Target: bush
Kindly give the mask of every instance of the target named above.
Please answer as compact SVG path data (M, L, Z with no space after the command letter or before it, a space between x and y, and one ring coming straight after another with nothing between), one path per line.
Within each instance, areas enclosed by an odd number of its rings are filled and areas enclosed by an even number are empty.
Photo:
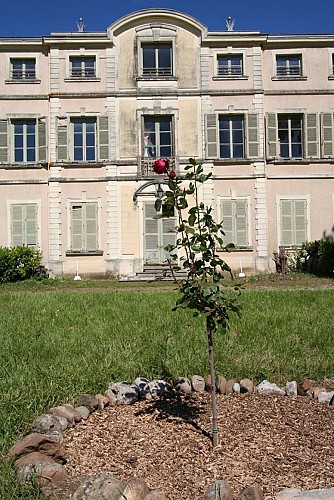
M46 276L46 269L41 265L42 255L38 250L32 248L21 246L13 248L0 247L0 283L4 283L21 281L35 277L39 279L42 275ZM41 270L45 270L42 274Z
M318 276L329 277L334 277L334 242L329 240L317 240L317 241L305 243L296 252L295 263L296 271L300 272L313 274Z

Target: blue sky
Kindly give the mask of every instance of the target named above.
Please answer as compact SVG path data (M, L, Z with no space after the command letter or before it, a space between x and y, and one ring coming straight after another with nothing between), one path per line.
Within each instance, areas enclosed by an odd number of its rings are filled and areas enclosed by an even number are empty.
M0 20L0 37L21 36L41 36L56 32L77 31L76 22L81 16L84 20L86 25L86 31L104 31L108 26L121 17L137 10L148 8L165 8L178 10L196 17L212 31L219 30L225 30L225 19L230 15L235 21L235 30L258 30L264 33L276 34L293 33L334 33L334 0L193 0L120 0L116 1L109 0L0 0L2 6Z

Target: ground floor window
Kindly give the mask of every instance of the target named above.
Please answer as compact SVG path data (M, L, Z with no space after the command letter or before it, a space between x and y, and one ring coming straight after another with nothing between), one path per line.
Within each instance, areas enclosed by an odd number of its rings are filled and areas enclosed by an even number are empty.
M73 251L83 252L88 251L94 251L98 250L98 206L97 202L79 202L77 203L72 203L70 207L70 250Z
M24 246L35 248L38 246L38 233L37 210L37 204L33 203L27 204L12 204L10 208L11 224L11 247Z
M287 246L291 246L300 245L307 240L307 200L303 199L281 199L279 208L280 212L280 245Z

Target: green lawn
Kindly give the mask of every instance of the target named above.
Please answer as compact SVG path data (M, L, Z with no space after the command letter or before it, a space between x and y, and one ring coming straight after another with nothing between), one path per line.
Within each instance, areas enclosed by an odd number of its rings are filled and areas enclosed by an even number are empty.
M7 285L0 288L0 333L1 337L0 402L0 453L6 453L15 440L27 430L34 417L51 407L64 402L74 402L81 392L104 392L111 381L131 380L140 375L148 378L199 374L208 374L207 347L203 320L194 318L188 311L170 311L178 295L171 284L119 285L116 281L83 282L51 281L47 283ZM231 327L227 336L215 336L216 370L227 378L251 377L257 382L264 378L280 383L309 376L317 381L334 376L334 342L332 314L334 299L333 281L325 283L326 287L313 289L287 288L246 288L241 297L242 319L232 318ZM17 488L12 468L3 462L0 478L0 500L39 498L34 492Z

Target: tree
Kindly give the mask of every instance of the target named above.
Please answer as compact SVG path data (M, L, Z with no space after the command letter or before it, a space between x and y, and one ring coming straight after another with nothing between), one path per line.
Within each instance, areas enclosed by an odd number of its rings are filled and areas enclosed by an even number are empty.
M168 185L169 190L165 194L164 205L165 209L163 214L158 214L155 218L163 218L177 216L176 241L174 245L169 245L165 247L174 262L178 257L178 251L183 249L182 263L181 268L187 272L187 278L179 282L180 296L173 310L180 308L190 308L195 316L204 315L206 319L206 333L208 341L209 361L211 381L212 412L213 422L212 438L213 446L218 446L218 428L217 421L213 334L217 332L226 333L228 327L230 314L234 313L241 314L237 301L240 291L238 286L227 286L223 284L224 273L232 275L230 267L219 255L218 249L223 249L223 222L215 223L212 214L212 207L206 206L200 199L200 187L211 177L211 173L205 174L202 165L191 158L185 169L185 176L177 176L173 169L168 172L169 180Z

